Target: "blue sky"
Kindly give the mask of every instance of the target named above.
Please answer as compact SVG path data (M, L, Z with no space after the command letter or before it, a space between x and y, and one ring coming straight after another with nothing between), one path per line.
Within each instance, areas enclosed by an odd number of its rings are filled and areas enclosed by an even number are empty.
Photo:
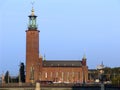
M42 55L46 54L46 59L51 60L81 60L85 52L87 59L87 63L89 68L94 68L98 65L103 61L104 65L107 66L112 67L116 67L120 66L120 0L34 0L35 1L34 7L35 11L35 14L38 16L37 21L39 27L40 33L40 52ZM18 68L19 62L25 62L25 55L26 35L25 30L27 30L28 20L28 16L31 12L31 9L32 5L30 4L33 0L8 0L4 1L0 1L0 73L5 72L9 70L12 75L16 75L18 72L19 66Z

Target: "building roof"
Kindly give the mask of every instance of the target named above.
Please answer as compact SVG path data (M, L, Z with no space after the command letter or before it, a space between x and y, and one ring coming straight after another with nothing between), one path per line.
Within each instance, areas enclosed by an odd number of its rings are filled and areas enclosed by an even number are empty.
M67 61L61 60L63 61L59 60L56 61L52 60L46 60L48 61L43 61L43 67L78 67L82 66L82 64L80 60L75 61L71 60L73 61Z
M88 72L90 73L94 73L98 70L94 69L89 69Z
M101 64L97 66L97 69L103 69L104 68L103 61Z

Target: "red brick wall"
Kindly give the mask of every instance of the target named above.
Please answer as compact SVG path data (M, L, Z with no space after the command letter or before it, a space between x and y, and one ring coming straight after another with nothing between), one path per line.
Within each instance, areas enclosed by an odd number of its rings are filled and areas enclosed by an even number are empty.
M88 69L85 67L43 67L41 73L41 77L40 75L42 81L43 80L49 80L57 82L61 81L59 82L72 82L70 83L77 82L81 82L82 84L83 80L83 76L85 79L84 79L86 83L88 79L87 80ZM84 69L84 73L83 71Z
M39 58L39 31L37 30L27 30L26 33L26 82L30 82L30 68L33 67L34 67L34 72L37 70L36 67L37 69L36 65ZM34 75L35 79L37 79L37 76L35 72Z

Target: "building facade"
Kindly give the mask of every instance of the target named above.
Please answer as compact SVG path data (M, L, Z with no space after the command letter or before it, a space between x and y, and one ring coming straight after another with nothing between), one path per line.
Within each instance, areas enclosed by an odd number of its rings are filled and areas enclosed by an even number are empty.
M56 82L63 82L70 83L77 82L82 83L87 82L88 78L88 68L86 63L86 59L87 60L85 56L83 56L82 60L43 60L43 57L40 55L39 50L39 35L40 31L37 28L37 26L36 21L37 17L34 13L34 9L32 7L31 14L30 16L29 14L29 21L28 30L26 30L26 82L32 82L32 83L38 80L40 80L44 81L44 80Z

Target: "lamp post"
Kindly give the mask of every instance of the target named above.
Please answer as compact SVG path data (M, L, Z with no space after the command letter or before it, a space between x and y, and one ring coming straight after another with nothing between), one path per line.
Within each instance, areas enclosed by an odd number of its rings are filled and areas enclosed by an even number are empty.
M5 82L4 78L5 79L4 73L2 73L2 79L1 77L2 81L2 84L6 83Z

